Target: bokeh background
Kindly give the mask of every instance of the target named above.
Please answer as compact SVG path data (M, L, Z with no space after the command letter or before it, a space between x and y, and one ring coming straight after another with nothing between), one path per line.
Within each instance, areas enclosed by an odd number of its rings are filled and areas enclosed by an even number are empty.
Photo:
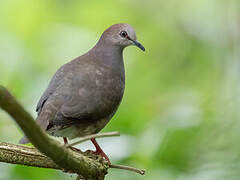
M103 131L121 131L121 137L99 139L100 144L115 164L124 164L146 169L148 173L144 176L119 170L109 170L106 180L113 179L117 180L126 179L140 180L144 179L155 180L236 180L240 179L240 41L240 3L236 0L130 0L121 0L117 1L105 0L100 1L80 0L1 0L0 5L0 83L9 89L32 115L36 117L35 108L38 100L45 89L52 75L61 65L82 54L94 46L102 32L113 23L127 22L135 28L139 40L146 48L145 54L135 47L128 47L124 52L126 71L126 89L123 101L116 115ZM58 171L12 165L0 163L0 180L51 180L55 179L64 180L76 179L75 177ZM0 111L0 141L17 143L22 134L14 122L5 112ZM89 142L78 146L83 149L93 148Z

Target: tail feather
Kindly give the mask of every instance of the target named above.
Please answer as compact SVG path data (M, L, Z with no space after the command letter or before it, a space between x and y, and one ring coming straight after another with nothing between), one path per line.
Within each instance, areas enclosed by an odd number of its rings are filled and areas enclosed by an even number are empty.
M54 109L52 108L51 110L51 107L45 107L44 105L44 109L41 112L39 116L37 117L36 122L44 131L48 129L47 128L49 124L49 120L53 118L54 116L54 114L56 110L54 107ZM19 143L21 144L25 144L30 143L30 142L26 136L25 136L21 139L20 139Z

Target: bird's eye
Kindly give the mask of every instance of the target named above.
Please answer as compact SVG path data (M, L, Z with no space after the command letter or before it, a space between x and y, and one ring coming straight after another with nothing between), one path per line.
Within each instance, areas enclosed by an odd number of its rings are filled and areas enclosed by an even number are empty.
M120 36L125 38L126 36L127 38L127 32L125 31L121 31L120 34Z

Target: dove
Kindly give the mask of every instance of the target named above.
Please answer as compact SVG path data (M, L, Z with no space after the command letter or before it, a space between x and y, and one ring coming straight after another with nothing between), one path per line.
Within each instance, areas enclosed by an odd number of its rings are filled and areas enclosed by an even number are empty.
M104 128L116 112L120 104L123 97L125 86L125 74L123 56L123 51L125 47L133 45L145 52L145 49L137 40L135 31L131 25L124 23L119 24L114 24L105 30L94 47L86 53L65 64L58 69L52 78L47 88L41 97L36 108L37 114L36 123L51 136L63 137L65 145L67 144L69 139L71 139L97 133ZM95 153L100 155L110 163L108 156L106 155L98 144L95 138L91 139L96 149ZM29 143L29 139L25 136L18 142L24 144Z

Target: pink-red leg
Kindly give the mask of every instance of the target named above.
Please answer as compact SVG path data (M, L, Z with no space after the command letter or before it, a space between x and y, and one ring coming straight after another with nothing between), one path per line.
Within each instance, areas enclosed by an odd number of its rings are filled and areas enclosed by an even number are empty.
M96 149L96 151L94 153L101 155L102 157L106 159L109 163L110 164L111 164L110 159L108 157L103 151L97 142L95 138L91 139L91 141L94 145Z
M63 137L64 143L64 145L67 145L68 143L68 141L66 137Z

